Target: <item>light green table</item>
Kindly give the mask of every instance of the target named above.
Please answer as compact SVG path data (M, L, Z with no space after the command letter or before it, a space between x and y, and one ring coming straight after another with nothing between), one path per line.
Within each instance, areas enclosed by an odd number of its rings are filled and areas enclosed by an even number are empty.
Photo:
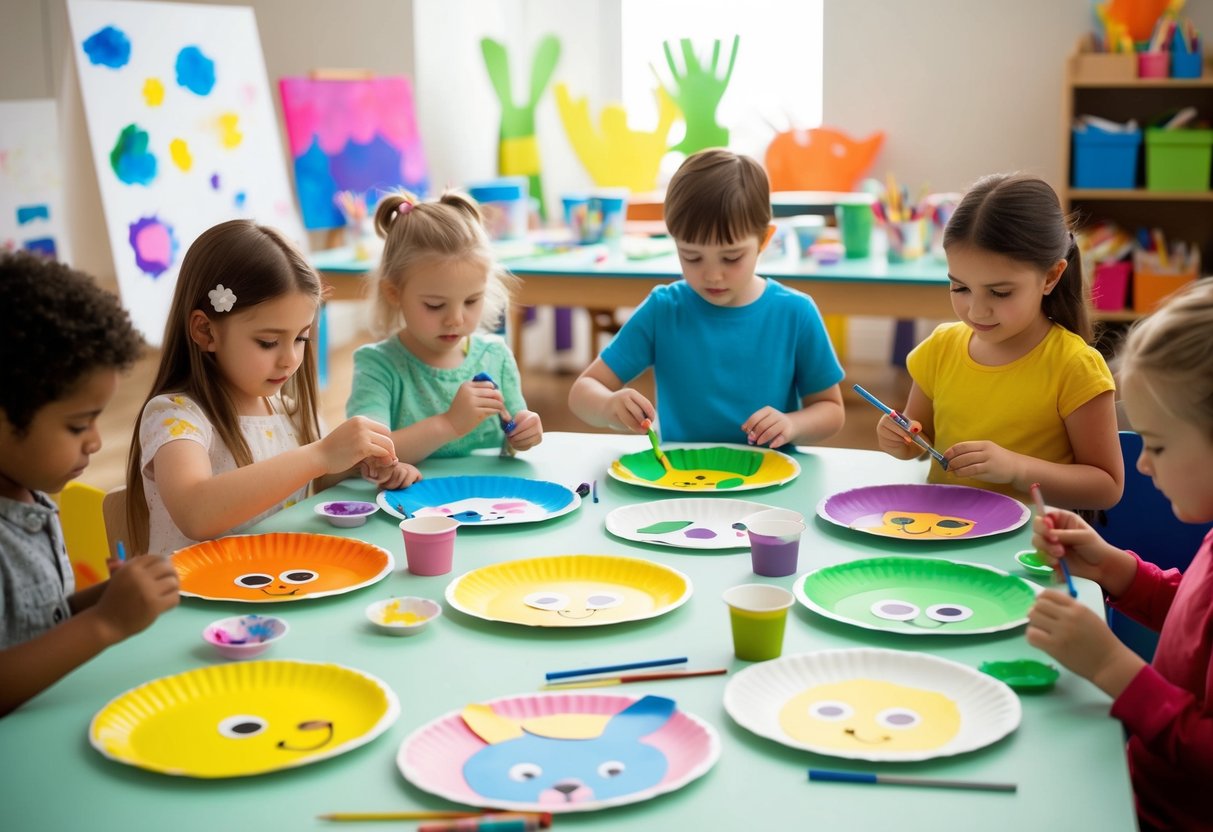
M109 699L152 678L220 662L199 636L207 622L254 607L187 599L145 633L116 647L0 722L0 827L6 830L261 830L338 828L314 818L324 812L455 808L405 782L394 765L398 745L415 728L468 703L538 690L545 670L687 654L693 667L746 666L732 657L723 590L755 579L791 587L794 578L756 579L744 549L702 553L633 544L605 534L605 514L621 505L678 495L620 484L604 474L612 458L648 447L644 437L548 433L543 444L511 461L482 456L423 464L427 477L467 473L511 474L575 484L597 478L601 501L547 523L459 531L455 573L516 557L583 552L645 556L684 571L694 582L694 595L681 609L649 621L580 630L540 630L485 622L449 610L416 638L400 639L375 633L363 616L366 604L388 595L415 594L440 600L451 576L420 578L403 571L403 545L396 522L381 511L354 534L393 551L400 569L372 588L315 601L256 607L286 617L292 632L264 657L338 662L375 674L397 691L403 712L394 726L368 745L328 761L256 778L210 781L172 778L113 763L92 750L85 737L91 716ZM600 689L603 693L664 694L718 729L724 752L712 771L676 792L626 807L558 817L559 829L712 830L736 829L919 830L972 826L986 832L1066 829L1133 830L1135 825L1120 724L1107 715L1108 700L1087 682L1064 671L1054 693L1023 697L1023 721L1015 733L990 747L950 759L876 766L798 751L752 735L732 722L721 706L726 676ZM791 611L784 651L789 653L864 645L924 651L976 667L981 661L1037 656L1019 630L987 636L907 638L861 630L821 618L798 606ZM794 484L734 495L812 514L821 497L848 488L888 482L922 481L924 464L899 462L876 452L818 448L797 456L804 470ZM1018 783L1015 795L806 782L809 766ZM801 552L801 570L882 553L905 553L908 546L844 530L810 517ZM1027 529L977 541L914 546L909 551L1015 568L1011 555L1029 543ZM259 530L340 533L312 513L316 497L261 524ZM370 498L370 485L353 481L325 493L326 498ZM1094 584L1079 581L1081 601L1099 609L1102 601ZM411 829L411 824L345 825L345 829Z

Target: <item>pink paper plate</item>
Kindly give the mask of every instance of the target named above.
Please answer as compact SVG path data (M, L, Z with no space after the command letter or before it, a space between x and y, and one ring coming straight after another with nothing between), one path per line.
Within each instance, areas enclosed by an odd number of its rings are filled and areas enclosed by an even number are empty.
M720 755L720 740L715 730L702 720L677 708L662 726L637 741L661 751L668 765L660 781L630 792L605 798L566 802L505 800L481 794L464 779L464 763L490 745L468 727L459 709L446 714L415 730L403 742L397 754L397 767L408 781L428 792L469 806L558 813L589 811L641 801L678 789L707 772ZM521 694L484 703L498 716L509 720L558 719L565 714L587 714L611 717L640 701L640 697L586 693L552 693ZM546 778L569 783L568 772L552 770L543 773L514 771L521 765L534 765L537 759L550 768L579 755L562 750L554 760L541 758L504 762L512 764L502 772L516 781L521 776ZM593 740L554 740L568 746ZM616 764L614 756L600 765Z
M936 484L887 484L853 489L824 498L817 507L817 514L827 521L848 528L894 539L937 542L955 539L970 539L1004 533L1018 528L1027 522L1031 513L1029 507L1000 493L965 486Z

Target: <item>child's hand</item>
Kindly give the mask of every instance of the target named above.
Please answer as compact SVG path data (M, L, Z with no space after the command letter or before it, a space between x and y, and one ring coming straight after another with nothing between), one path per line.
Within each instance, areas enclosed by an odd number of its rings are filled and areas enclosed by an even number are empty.
M146 555L129 559L109 580L92 610L106 629L106 637L116 643L145 629L162 613L179 603L179 580L171 560L160 555Z
M793 433L792 421L788 415L770 406L766 406L752 414L740 427L746 434L748 443L752 445L767 445L774 449L786 444L792 439Z
M650 401L635 389L628 387L623 387L610 395L607 404L607 415L610 428L617 430L622 430L634 433L642 433L647 430L642 424L646 419L651 420L655 418L655 409Z
M981 440L959 442L943 453L948 462L948 472L962 478L971 478L990 483L1011 483L1021 478L1023 457L990 441Z
M517 451L524 451L539 444L542 440L542 423L538 414L528 410L521 410L512 417L516 427L507 437L510 446Z
M380 465L371 460L366 460L360 464L360 473L363 478L373 483L381 490L394 490L406 487L418 481L422 478L421 472L411 464L398 461L387 465Z
M1114 697L1120 693L1144 663L1112 633L1105 620L1089 608L1067 594L1056 590L1044 590L1028 614L1027 640L1030 645L1044 651L1073 672L1090 680Z
M458 437L466 436L486 419L492 417L509 419L509 414L505 407L501 393L491 381L468 381L460 386L445 416L452 429Z
M878 446L882 451L900 459L910 459L920 455L922 451L914 442L909 434L904 430L888 415L884 415L877 423L877 440ZM916 420L910 420L911 430L916 434L921 432L923 426Z
M325 473L332 474L346 471L366 460L375 460L380 466L396 462L397 457L390 433L387 427L371 419L361 416L355 416L348 419L317 443L324 459Z
M1073 575L1094 580L1107 590L1109 583L1115 583L1108 574L1110 565L1114 571L1127 562L1132 562L1135 571L1135 562L1128 554L1106 542L1088 523L1075 513L1065 510L1051 509L1045 517L1035 517L1033 521L1032 546L1052 565L1065 556L1067 565Z

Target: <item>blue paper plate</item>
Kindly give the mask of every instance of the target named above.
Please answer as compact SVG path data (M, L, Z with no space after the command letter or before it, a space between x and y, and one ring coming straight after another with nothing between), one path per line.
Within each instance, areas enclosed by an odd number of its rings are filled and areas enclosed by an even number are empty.
M405 489L380 492L376 500L386 512L400 519L410 516L449 516L466 525L501 525L537 522L566 514L576 509L581 503L580 496L565 486L556 483L508 476L455 476L425 479Z

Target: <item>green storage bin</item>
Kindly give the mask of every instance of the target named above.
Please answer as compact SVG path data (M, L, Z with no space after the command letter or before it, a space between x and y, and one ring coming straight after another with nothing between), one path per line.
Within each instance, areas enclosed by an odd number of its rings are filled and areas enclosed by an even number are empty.
M1213 129L1187 129L1165 130L1157 127L1145 130L1146 158L1146 189L1160 191L1210 191L1211 160L1213 162Z

